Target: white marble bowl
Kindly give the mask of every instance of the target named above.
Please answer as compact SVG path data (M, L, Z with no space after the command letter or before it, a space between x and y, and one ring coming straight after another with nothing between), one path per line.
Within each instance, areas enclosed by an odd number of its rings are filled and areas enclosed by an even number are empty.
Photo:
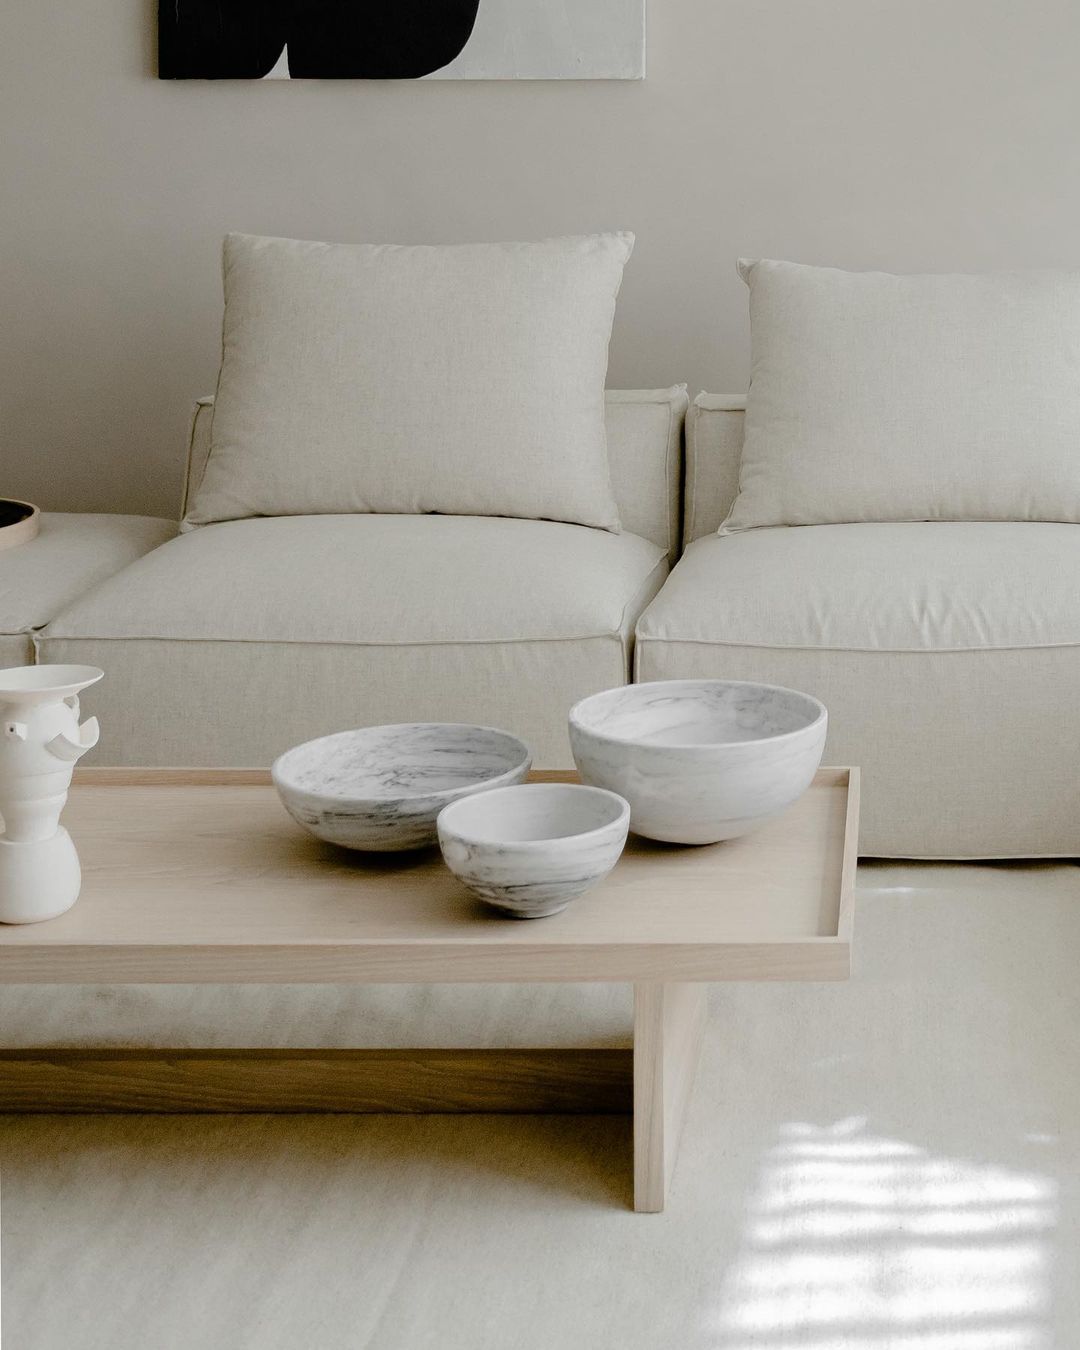
M460 797L523 781L532 765L526 744L503 730L464 724L421 723L378 726L338 733L307 742L286 752L272 765L272 777L282 801L292 818L323 841L354 849L381 852L407 850L435 844L436 818L443 807Z
M827 709L813 696L775 686L736 681L682 680L638 684L602 692L580 701L569 713L571 751L583 781L621 793L631 804L631 830L644 837L672 843L707 844L743 835L781 814L808 788L821 761L827 730Z
M557 913L610 872L623 851L629 827L630 807L620 795L597 788L552 783L509 787L455 802L443 810L438 819L439 844L448 867L477 896L509 915L521 918L537 918Z

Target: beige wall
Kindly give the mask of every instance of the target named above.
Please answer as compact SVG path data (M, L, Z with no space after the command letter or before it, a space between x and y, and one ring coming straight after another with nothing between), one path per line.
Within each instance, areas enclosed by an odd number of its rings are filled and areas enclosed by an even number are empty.
M739 390L747 377L745 299L732 262L741 253L895 270L1080 265L1080 5L1060 0L650 0L649 78L643 84L165 84L155 81L153 0L0 0L0 399L0 493L29 496L54 509L174 510L190 399L213 388L219 315L218 241L226 229L341 240L421 241L527 237L618 227L637 231L612 348L611 383Z

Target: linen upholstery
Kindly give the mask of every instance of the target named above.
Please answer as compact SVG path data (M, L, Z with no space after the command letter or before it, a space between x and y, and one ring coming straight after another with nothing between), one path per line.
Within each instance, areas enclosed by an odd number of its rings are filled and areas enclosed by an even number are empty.
M729 513L737 495L745 416L745 397L699 393L689 409L686 422L686 460L683 547L704 535L716 533Z
M201 485L210 453L214 402L213 396L205 396L198 399L193 406L189 434L188 451L181 500L181 520L185 517Z
M0 668L34 662L34 637L58 612L105 579L176 534L176 523L150 517L103 514L41 513L39 534L27 543L0 551Z
M958 858L1080 855L1080 785L1074 748L1080 739L1080 587L1080 529L1058 523L964 523L846 525L767 529L703 538L692 544L637 626L636 679L708 677L760 680L805 690L822 699L831 714L825 762L858 764L864 777L859 851L871 855Z
M110 674L85 705L102 718L102 742L95 763L262 765L298 741L350 726L409 720L470 721L504 726L527 740L538 766L567 766L566 713L586 693L628 681L633 624L668 572L665 550L645 539L559 523L459 516L331 515L225 522L181 536L65 610L41 636L42 660L100 663Z
M599 984L524 984L256 985L0 985L0 1018L6 1049L48 1046L250 1048L412 1048L629 1046L632 1042L632 993L629 985L610 982ZM283 828L292 828L283 813Z
M688 400L685 384L666 389L625 391L607 390L605 408L608 456L613 490L623 528L655 542L666 550L671 566L677 561L681 539L683 440Z
M723 529L838 522L928 520L1080 521L1080 272L900 276L842 271L766 260L739 264L750 289L752 366L739 494Z
M615 301L634 238L629 234L583 236L535 243L432 246L337 245L229 234L224 247L225 310L222 357L207 470L185 518L188 526L259 515L377 512L497 515L560 520L617 530L619 525L606 456L603 394Z
M667 551L672 566L678 557L681 533L681 495L683 434L688 402L685 384L666 389L646 390L607 390L605 398L606 442L612 486L623 527L658 544ZM198 491L210 451L214 398L205 396L197 401L193 412L181 515Z
M33 663L33 638L27 634L0 634L0 669Z

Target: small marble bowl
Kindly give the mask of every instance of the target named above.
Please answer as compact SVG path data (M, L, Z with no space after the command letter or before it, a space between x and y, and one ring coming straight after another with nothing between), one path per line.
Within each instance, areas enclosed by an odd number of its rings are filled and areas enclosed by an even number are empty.
M776 686L737 681L675 680L620 687L583 699L569 713L570 748L583 781L620 793L631 803L631 828L643 837L671 843L706 844L741 836L782 813L809 787L820 763L827 732L827 709L813 696Z
M299 745L283 754L272 766L272 779L285 807L294 820L322 840L348 848L377 852L398 851L433 845L436 840L436 818L442 809L456 798L522 782L531 767L531 754L523 742L502 730L464 724L419 723L378 726L337 733Z
M617 794L597 788L555 783L509 787L456 802L444 809L438 819L439 844L448 867L475 895L509 915L520 918L536 918L555 914L609 873L624 849L631 811L627 802Z

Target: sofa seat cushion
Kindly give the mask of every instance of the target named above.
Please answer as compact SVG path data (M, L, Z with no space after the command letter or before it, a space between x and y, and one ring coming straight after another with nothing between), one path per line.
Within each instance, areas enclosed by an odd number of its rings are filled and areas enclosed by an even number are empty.
M1080 526L1041 523L921 523L776 528L702 539L692 544L638 625L636 676L639 680L710 677L762 681L806 690L820 698L831 712L826 762L859 765L864 773L860 851L869 855L960 858L1080 855L1080 780L1074 748L1080 740Z
M176 523L158 518L110 514L45 513L41 515L39 535L27 543L0 552L0 669L34 661L34 634L80 596L176 534Z
M94 661L108 674L88 704L103 720L103 748L96 761L135 764L264 764L299 740L350 726L406 720L472 721L503 726L525 737L538 764L566 766L565 712L577 696L626 681L634 623L667 574L666 552L643 538L557 523L478 517L357 515L254 519L217 524L177 538L67 609L43 634L43 649L51 660Z
M958 651L1080 643L1080 528L1069 524L956 522L861 524L761 529L734 536L706 537L690 546L668 585L643 620L639 633L647 641L670 637L683 641L871 651Z

